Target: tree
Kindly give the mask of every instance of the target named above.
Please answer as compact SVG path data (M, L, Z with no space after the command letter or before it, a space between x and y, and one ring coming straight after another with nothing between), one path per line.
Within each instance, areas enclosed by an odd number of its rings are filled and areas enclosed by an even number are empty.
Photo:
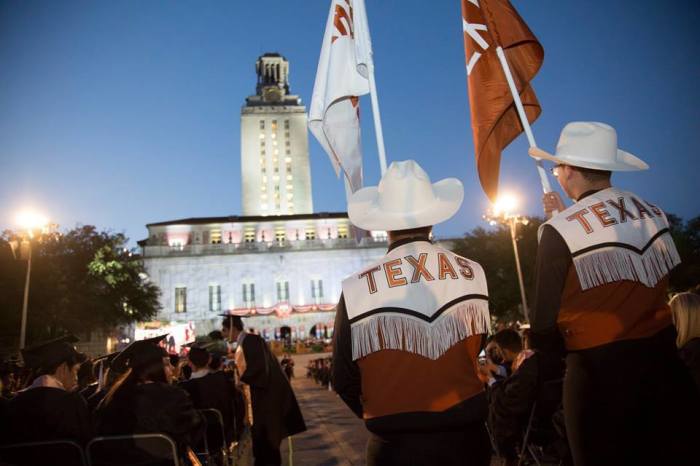
M32 265L27 324L27 344L70 332L80 334L152 318L160 308L159 301L160 292L157 286L149 282L139 257L123 249L127 239L123 235L97 231L94 226L81 226L62 234L51 233L33 241ZM6 231L0 240L0 337L5 345L16 347L20 326L20 317L26 262L15 260L7 241L15 236L14 232Z
M453 249L455 253L476 261L482 265L486 275L489 291L489 300L492 315L499 321L510 322L517 320L523 321L525 317L520 310L521 301L514 254L509 228L505 226L500 226L493 230L489 230L479 227L466 234L464 238L454 243ZM528 304L532 303L532 292L534 284L534 271L537 248L537 231L543 220L536 217L529 217L527 225L518 224L517 229L517 242Z
M682 219L670 213L667 217L669 221L671 233L681 258L681 263L670 273L670 287L672 291L677 292L687 291L700 285L700 217L696 217L684 223Z

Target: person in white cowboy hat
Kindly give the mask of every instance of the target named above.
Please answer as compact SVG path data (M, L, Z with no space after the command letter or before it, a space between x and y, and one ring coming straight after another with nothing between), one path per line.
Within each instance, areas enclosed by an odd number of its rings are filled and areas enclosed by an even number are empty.
M335 320L332 374L333 387L358 417L362 417L371 435L367 450L367 465L488 465L490 456L490 445L484 424L487 408L483 385L479 379L477 357L489 328L488 293L484 272L479 264L435 245L430 240L432 226L450 218L458 211L463 199L463 187L459 180L451 177L432 184L426 172L413 160L392 163L377 187L368 187L353 193L348 203L349 218L354 225L365 230L387 230L390 248L385 256L344 280Z
M697 427L683 421L686 412L697 413L697 398L692 391L692 382L684 371L674 348L675 335L667 302L668 274L680 261L664 211L635 194L612 187L611 172L649 169L648 165L637 157L618 148L616 130L607 124L595 122L571 122L562 130L555 155L533 147L529 155L555 163L553 172L564 192L575 202L567 209L557 193L547 193L543 200L545 213L552 218L541 226L536 268L536 293L530 316L532 345L538 351L566 354L567 369L564 385L564 405L567 433L575 465L662 464L685 464L698 459L687 455L692 431L697 438Z

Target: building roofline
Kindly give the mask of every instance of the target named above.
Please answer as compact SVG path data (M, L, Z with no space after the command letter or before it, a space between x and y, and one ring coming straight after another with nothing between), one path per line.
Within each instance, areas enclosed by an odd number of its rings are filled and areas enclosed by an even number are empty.
M329 219L349 218L347 212L319 212L308 214L276 215L262 216L264 215L245 216L233 215L229 216L209 217L195 217L152 223L146 225L147 228L158 226L181 225L198 225L218 223L243 223L252 222L250 223L289 221L298 220Z

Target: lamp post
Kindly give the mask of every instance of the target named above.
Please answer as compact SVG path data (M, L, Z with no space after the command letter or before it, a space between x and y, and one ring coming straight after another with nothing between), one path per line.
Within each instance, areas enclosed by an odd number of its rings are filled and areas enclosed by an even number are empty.
M489 224L494 225L499 224L508 226L512 242L514 254L521 298L521 302L524 315L527 316L528 310L522 273L516 239L517 227L518 224L527 225L530 221L525 217L511 212L517 207L518 201L515 196L508 194L504 194L498 198L491 210L486 213L483 217Z
M32 241L37 232L42 232L48 226L48 221L44 216L32 211L23 211L17 217L17 224L22 229L21 241L14 241L10 243L17 258L16 250L19 248L20 253L18 258L27 260L27 268L25 282L21 320L20 339L20 349L24 349L26 341L26 333L28 302L31 272L32 258Z

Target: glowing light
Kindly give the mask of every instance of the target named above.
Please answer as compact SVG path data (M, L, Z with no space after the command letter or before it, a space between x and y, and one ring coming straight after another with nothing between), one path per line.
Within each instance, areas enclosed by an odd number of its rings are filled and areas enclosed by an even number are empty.
M500 195L494 204L493 208L494 214L499 215L508 215L514 212L518 205L518 199L513 194L505 193Z
M47 227L49 221L47 217L33 210L24 210L17 214L16 218L16 222L19 227L31 233L37 230L42 230Z

